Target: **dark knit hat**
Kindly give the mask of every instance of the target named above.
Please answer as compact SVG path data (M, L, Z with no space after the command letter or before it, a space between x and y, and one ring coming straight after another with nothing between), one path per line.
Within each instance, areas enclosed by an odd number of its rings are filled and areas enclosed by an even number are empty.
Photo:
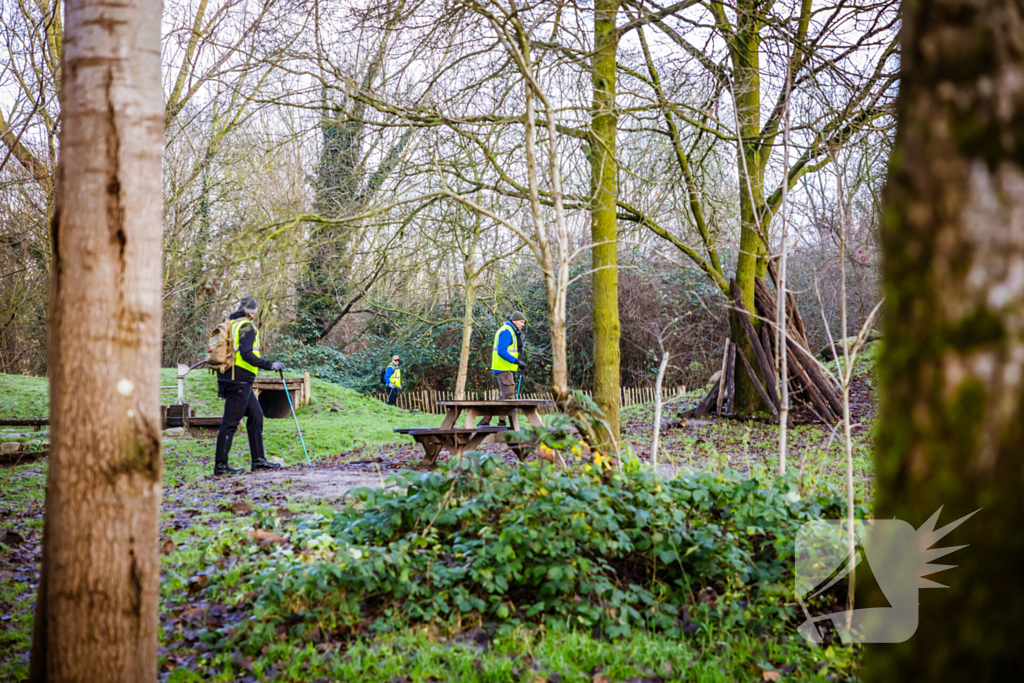
M509 319L511 321L521 321L525 322L526 320L525 316L522 312L518 311L513 311Z
M256 313L259 309L257 300L253 296L246 295L241 300L239 306L239 310L242 310L248 313Z

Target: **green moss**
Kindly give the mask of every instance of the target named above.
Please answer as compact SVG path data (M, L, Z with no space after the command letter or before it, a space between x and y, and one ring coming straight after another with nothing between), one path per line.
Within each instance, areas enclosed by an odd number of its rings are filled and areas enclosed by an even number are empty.
M957 389L953 400L949 408L947 427L950 431L948 455L955 457L960 454L973 452L984 423L984 417L988 403L988 392L980 380L973 377L962 382Z
M962 351L984 345L1001 342L1004 338L1005 332L1002 322L998 317L986 309L979 309L971 315L963 319L949 331L947 339L949 345L958 350Z

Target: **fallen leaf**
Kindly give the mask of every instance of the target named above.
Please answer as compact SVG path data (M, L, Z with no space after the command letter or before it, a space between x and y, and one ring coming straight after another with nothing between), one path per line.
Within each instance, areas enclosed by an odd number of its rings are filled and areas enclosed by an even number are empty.
M775 681L781 678L782 674L776 671L762 670L762 681Z
M161 553L166 554L172 552L177 548L173 540L168 539L161 545Z
M286 538L277 534L260 529L255 530L250 530L247 535L252 538L253 538L259 543L286 543L288 542Z
M239 653L234 653L233 660L234 664L240 668L246 671L252 672L254 669L252 662L249 658Z

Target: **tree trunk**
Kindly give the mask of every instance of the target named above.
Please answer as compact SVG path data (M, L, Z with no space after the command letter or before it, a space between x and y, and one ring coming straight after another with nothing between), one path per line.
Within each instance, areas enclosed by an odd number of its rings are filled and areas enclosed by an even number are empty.
M880 363L881 404L876 456L878 482L875 518L898 518L918 527L942 506L939 526L979 509L978 514L943 540L940 546L970 545L940 561L957 566L931 577L950 588L919 592L920 613L917 634L902 644L869 647L866 680L1020 680L1024 675L1024 599L1020 568L1024 562L1024 420L1024 319L1021 315L1024 288L1024 103L1019 85L1024 79L1024 53L1020 49L1024 19L1020 6L1004 0L950 1L920 0L904 4L897 136L890 169L882 234L887 311Z
M465 285L465 310L463 318L463 324L462 343L455 392L455 400L464 400L468 373L468 368L471 352L471 346L473 327L473 307L475 300L475 283L470 273L471 268L466 268L467 277Z
M651 448L651 465L654 475L658 476L657 455L659 446L661 425L662 407L662 390L664 378L670 357L670 354L663 348L661 348L662 356L656 378L655 389L655 400L652 443Z
M743 301L748 311L755 311L755 278L764 276L767 263L765 258L766 248L760 233L767 233L767 225L759 225L759 210L764 200L762 156L771 152L760 148L761 120L759 33L761 21L757 7L751 0L742 0L737 10L736 28L730 44L730 51L735 73L733 85L738 131L741 138L737 152L737 173L739 181L741 235L735 278L739 286ZM737 373L735 411L751 414L766 409L754 384L745 373ZM738 344L738 349L756 368L756 363L752 348L743 331L743 323L735 309L731 316L732 339ZM756 319L750 319L756 332L760 331L761 323Z
M160 3L152 0L130 0L120 4L73 0L66 3L61 99L62 127L57 207L52 223L52 264L48 318L51 439L42 565L30 667L31 681L157 681L158 582L159 578L158 521L162 467L160 448L159 391L161 316L161 164L164 124L160 74Z
M593 247L592 266L594 380L593 385L594 400L603 412L608 428L599 430L602 446L607 449L620 438L620 327L618 305L617 238L617 167L615 157L617 122L615 106L618 33L616 24L619 0L597 0L594 13L593 98L591 130L591 152L593 200L591 211L591 223Z

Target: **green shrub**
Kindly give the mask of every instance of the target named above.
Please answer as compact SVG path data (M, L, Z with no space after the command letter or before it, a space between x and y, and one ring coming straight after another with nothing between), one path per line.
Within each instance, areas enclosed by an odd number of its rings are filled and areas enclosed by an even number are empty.
M810 518L842 516L842 499L825 497L801 499L786 480L765 484L733 474L689 474L672 479L656 478L647 471L622 471L584 462L565 472L542 460L507 469L494 456L471 454L450 468L428 473L406 473L395 477L402 490L354 489L363 509L344 509L326 517L307 518L277 529L289 533L291 546L276 550L253 579L257 607L243 631L249 648L260 647L283 628L298 633L341 635L386 630L413 622L448 623L452 628L485 622L514 625L528 622L599 630L608 636L629 635L636 626L676 634L739 626L753 634L779 631L795 614L791 605L793 539L799 526Z

